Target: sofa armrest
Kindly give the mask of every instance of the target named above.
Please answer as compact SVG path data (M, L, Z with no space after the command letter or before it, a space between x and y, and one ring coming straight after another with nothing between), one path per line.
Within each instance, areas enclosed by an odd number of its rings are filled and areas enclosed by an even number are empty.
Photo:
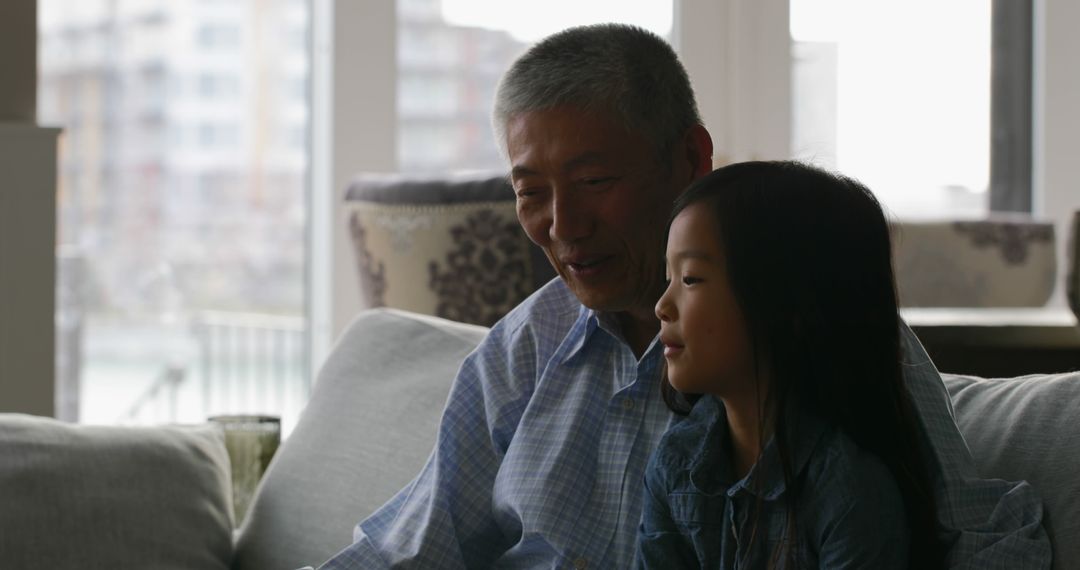
M294 568L321 563L352 542L352 528L406 485L420 470L433 447L445 399L462 360L484 337L488 329L390 309L363 311L338 341L320 372L310 400L289 438L282 444L263 479L239 536L233 568L239 570Z

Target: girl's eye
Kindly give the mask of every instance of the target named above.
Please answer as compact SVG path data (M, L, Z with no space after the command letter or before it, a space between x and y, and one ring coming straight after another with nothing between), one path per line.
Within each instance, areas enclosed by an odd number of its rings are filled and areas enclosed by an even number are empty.
M682 278L683 284L688 286L703 281L699 278L690 276L686 276Z

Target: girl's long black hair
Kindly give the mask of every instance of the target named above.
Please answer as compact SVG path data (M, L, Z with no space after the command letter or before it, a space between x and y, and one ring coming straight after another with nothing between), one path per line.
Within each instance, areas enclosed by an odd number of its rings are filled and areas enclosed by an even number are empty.
M866 187L852 179L797 162L746 162L723 167L696 181L676 201L671 219L691 204L706 203L717 219L731 286L742 311L758 363L767 363L770 384L762 409L775 410L773 431L787 483L788 529L794 533L795 502L800 491L793 487L787 410L800 409L838 427L860 447L881 459L895 478L903 497L911 539L909 568L942 568L945 553L937 535L936 510L931 475L923 454L917 417L902 377L899 315L888 225L880 204ZM662 383L665 401L676 412L687 413L696 396L678 394L666 381ZM787 540L789 561L794 540Z

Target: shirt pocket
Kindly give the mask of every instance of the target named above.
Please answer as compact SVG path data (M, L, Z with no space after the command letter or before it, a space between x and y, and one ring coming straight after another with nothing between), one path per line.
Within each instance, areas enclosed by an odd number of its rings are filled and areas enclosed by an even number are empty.
M692 545L701 568L720 568L724 567L725 547L735 547L731 534L731 525L727 513L728 501L725 495L712 496L694 493L672 493L667 496L673 521L680 533L684 535Z
M727 526L730 522L726 513L728 499L726 495L706 495L698 493L671 493L667 496L673 521L680 525L685 524L716 526Z

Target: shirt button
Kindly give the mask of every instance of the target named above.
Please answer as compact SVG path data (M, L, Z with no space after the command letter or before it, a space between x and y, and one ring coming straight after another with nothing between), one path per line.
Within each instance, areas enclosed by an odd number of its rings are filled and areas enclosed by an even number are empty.
M622 405L625 410L629 411L633 409L634 407L634 401L630 398L625 398L623 401Z
M588 565L588 561L584 558L578 558L573 562L575 570L585 570Z

